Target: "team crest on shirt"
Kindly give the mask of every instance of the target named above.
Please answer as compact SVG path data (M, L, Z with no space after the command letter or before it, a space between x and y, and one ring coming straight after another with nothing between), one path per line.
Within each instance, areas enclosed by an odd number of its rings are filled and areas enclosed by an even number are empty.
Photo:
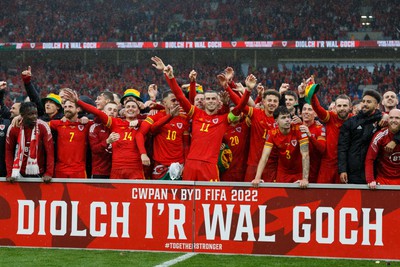
M183 125L183 123L177 123L176 126L180 129L182 129Z
M217 124L219 120L218 118L214 118L213 120L212 118L212 122L215 124Z
M296 147L297 143L297 140L291 140L291 142L292 146Z
M84 125L78 125L78 129L81 131L85 130L84 129Z
M4 130L5 129L5 125L3 124L0 125L0 130Z
M242 128L240 127L236 127L236 131L240 133Z

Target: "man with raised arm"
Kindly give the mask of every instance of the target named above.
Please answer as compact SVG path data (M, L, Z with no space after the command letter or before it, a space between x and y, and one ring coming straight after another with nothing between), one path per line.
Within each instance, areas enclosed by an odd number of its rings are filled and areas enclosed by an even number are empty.
M255 177L257 170L257 166L261 156L268 130L274 129L276 125L273 115L274 110L278 107L280 98L279 92L273 89L269 89L263 91L262 99L263 109L246 106L243 107L243 113L250 118L251 122L250 137L250 146L248 156L245 178L245 182L251 182ZM267 182L274 182L276 179L277 164L278 160L276 151L273 150L268 163L262 174L262 179ZM233 71L231 68L227 68L224 73L218 75L219 82L224 89L228 91L233 102L237 105L240 98L231 89L229 85L232 79Z
M179 104L175 96L172 91L166 91L163 95L162 103L165 108L154 115L148 117L142 122L136 139L144 138L149 132L153 135L153 155L154 165L152 175L152 179L159 180L159 179L168 180L180 179L181 173L185 159L188 153L189 141L189 121L186 115L181 113ZM139 147L140 154L147 154L145 147ZM177 169L177 173L173 172ZM139 143L145 143L143 141Z
M153 65L157 70L164 71L166 76L167 82L184 110L189 118L192 118L192 140L189 153L187 158L183 175L183 180L206 181L220 181L218 168L217 164L220 147L224 135L231 121L237 120L240 113L240 107L236 107L228 114L218 114L218 94L215 92L205 92L205 110L200 109L191 104L189 100L184 95L174 77L172 65L165 66L162 60L157 57L152 57ZM242 100L241 106L246 104L251 90L256 85L256 80L253 75L249 75L246 80L246 85L248 89Z
M315 119L316 115L311 105L307 103L303 105L301 115L302 113L303 124L299 126L300 131L306 133L309 140L310 167L309 183L317 183L318 174L320 167L321 158L326 148L326 131L324 126L319 123L316 123Z
M150 165L150 159L145 155L140 155L136 141L136 136L139 124L137 117L140 111L136 101L129 99L125 101L125 120L108 116L103 112L92 106L80 100L75 92L67 90L65 93L65 98L78 104L84 110L97 116L97 117L106 127L110 128L111 133L107 140L107 144L112 144L112 167L110 177L112 179L144 179L143 166L141 165Z
M321 106L317 97L314 93L318 92L310 90L310 88L318 89L318 85L314 84L313 76L301 85L306 87L306 99L311 105L320 120L325 123L326 131L326 149L322 156L320 168L317 183L340 183L340 180L337 168L338 160L338 149L339 131L344 122L352 116L351 111L351 99L346 95L339 95L335 101L335 110L327 111Z

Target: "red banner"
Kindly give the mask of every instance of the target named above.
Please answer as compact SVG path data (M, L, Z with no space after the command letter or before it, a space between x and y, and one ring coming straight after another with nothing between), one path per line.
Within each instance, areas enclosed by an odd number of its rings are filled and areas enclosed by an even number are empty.
M374 48L396 48L400 47L400 40L396 40L344 41L337 40L329 41L304 41L300 40L298 41L188 41L166 42L56 42L34 43L0 43L0 49L33 50L82 50L105 49L250 49L282 48L295 49L299 48L310 49L323 49Z
M400 187L388 187L373 191L361 186L339 186L333 187L316 185L303 191L294 185L272 184L255 189L243 183L194 183L190 182L166 183L126 181L101 181L85 180L68 181L59 179L49 184L29 181L12 184L0 181L0 246L60 247L195 252L259 254L326 257L384 259L400 260L399 248L400 232L399 226L400 209L397 203L400 196Z

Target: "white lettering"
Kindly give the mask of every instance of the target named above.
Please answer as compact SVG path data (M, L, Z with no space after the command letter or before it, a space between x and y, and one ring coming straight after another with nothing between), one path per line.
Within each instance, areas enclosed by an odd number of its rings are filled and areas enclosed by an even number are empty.
M90 206L90 235L94 237L104 237L106 234L106 228L107 224L105 223L101 223L100 226L100 230L96 230L96 210L100 208L100 213L101 215L105 215L107 214L107 210L106 205L104 202L92 202Z
M220 232L221 240L229 240L230 231L231 229L232 215L233 209L235 205L226 205L227 210L226 211L226 221L224 221L224 218L221 204L217 204L214 206L213 217L210 225L210 204L202 204L204 216L204 220L206 236L206 240L214 240L217 226L217 222L219 224L219 228Z
M304 213L304 219L311 219L311 213L309 207L297 206L293 209L293 241L297 243L308 243L310 240L310 233L311 225L309 224L303 224L302 227L303 232L304 230L304 235L300 237L300 231L299 229L300 225L300 221L299 216L300 218L300 213Z
M50 233L55 236L63 236L66 234L67 230L67 203L64 201L53 201L50 206ZM57 210L59 207L59 222L60 226L58 230L57 227Z
M236 234L234 238L235 241L241 241L242 239L242 234L247 232L248 236L248 241L255 241L254 232L251 215L250 209L250 205L240 205L240 209L239 218L238 220ZM246 224L246 226L243 225Z
M34 202L31 200L18 200L18 229L17 234L25 235L29 235L33 233L34 231L34 211L35 207L34 206ZM29 209L28 210L28 216L29 217L25 218L25 208ZM25 221L27 221L27 227L25 227Z
M357 230L351 230L350 233L351 233L349 238L346 237L346 232L347 228L346 226L347 218L347 214L350 214L350 221L355 222L357 221L357 210L354 208L343 208L341 209L340 210L340 219L339 226L340 224L339 235L339 239L340 243L348 245L351 245L356 244L357 240Z
M169 212L169 224L170 222L168 233L168 239L176 239L175 234L175 227L178 231L179 235L179 239L187 239L184 231L183 226L185 222L186 210L184 205L182 204L168 204ZM176 211L179 214L177 218L175 216Z
M117 216L119 203L117 202L111 202L111 230L110 237L118 237L117 230L117 226L120 222L122 225L122 233L121 237L125 238L129 238L129 209L130 203L128 202L122 202L123 211L123 215L121 217Z
M330 207L321 207L317 209L316 214L316 239L318 243L323 244L329 244L333 243L334 239L334 209ZM328 227L327 228L327 237L323 237L323 214L327 214Z
M370 245L370 238L369 233L371 230L375 230L375 246L383 246L382 237L382 230L383 228L382 223L382 219L383 209L376 208L375 211L376 217L375 221L377 222L374 224L370 223L370 208L362 208L363 214L363 238L362 245Z
M78 209L79 201L71 201L72 208L71 215L71 236L86 236L86 229L80 230L78 230Z

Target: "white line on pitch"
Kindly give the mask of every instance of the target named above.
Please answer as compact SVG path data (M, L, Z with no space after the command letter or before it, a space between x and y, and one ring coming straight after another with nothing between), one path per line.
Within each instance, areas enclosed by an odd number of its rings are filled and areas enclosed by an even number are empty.
M191 257L196 255L198 253L188 253L186 254L169 261L167 261L161 264L154 266L157 267L168 267L173 265L177 263L185 260L191 258Z

